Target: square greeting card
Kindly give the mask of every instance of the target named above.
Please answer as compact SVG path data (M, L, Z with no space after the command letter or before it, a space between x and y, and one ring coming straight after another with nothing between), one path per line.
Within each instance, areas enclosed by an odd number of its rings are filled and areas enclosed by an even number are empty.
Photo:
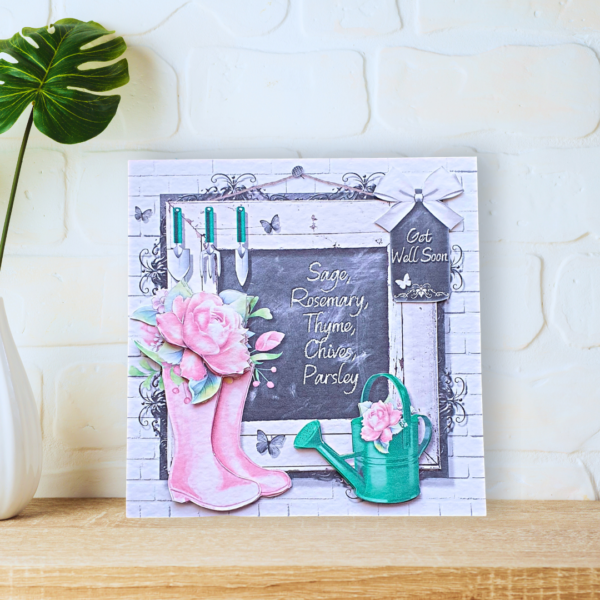
M485 496L481 390L477 189L476 158L389 159L205 160L130 161L129 166L129 344L127 512L130 517L208 516L226 513L251 516L340 515L485 515Z

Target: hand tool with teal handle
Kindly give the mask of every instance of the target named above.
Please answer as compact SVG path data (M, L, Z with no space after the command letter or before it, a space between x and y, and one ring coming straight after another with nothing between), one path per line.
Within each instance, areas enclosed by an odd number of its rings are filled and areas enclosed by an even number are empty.
M215 248L214 223L214 211L212 207L205 207L205 239L204 248L201 253L200 268L203 291L208 292L217 293L218 289L218 281L221 271L221 263L220 252Z
M296 436L294 446L299 449L311 448L316 450L355 488L357 496L367 501L378 503L401 503L412 499L420 495L419 472L419 458L431 440L432 426L427 416L412 413L410 400L405 386L395 376L383 373L371 376L366 383L361 396L361 402L367 402L373 382L380 377L385 377L393 383L400 395L402 402L403 418L408 424L389 441L388 455L376 449L374 442L362 440L361 434L363 416L351 420L353 451L350 455L340 455L322 440L320 421L309 422ZM418 442L418 419L423 419L425 427L423 441ZM354 457L355 468L345 461Z
M174 207L172 211L172 218L173 232L172 241L173 245L171 251L168 261L168 268L170 275L178 282L185 278L189 271L190 267L190 250L185 248L183 244L183 216L181 207Z
M236 208L237 236L238 247L235 251L235 267L238 280L241 286L245 285L248 273L248 251L246 233L246 213L243 205Z

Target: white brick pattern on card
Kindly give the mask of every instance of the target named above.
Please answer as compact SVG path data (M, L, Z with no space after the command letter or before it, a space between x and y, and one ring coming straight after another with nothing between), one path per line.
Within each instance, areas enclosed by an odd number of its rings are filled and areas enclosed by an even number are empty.
M198 193L213 185L210 181L212 174L254 172L260 182L268 182L290 173L298 163L309 173L336 182L348 171L364 173L389 170L392 166L402 166L417 180L441 165L460 174L466 191L460 201L463 206L453 205L465 218L469 231L460 227L450 233L450 244L460 244L465 254L463 269L464 288L452 294L446 308L446 360L453 377L462 377L469 387L464 402L469 417L462 426L456 425L448 440L449 460L449 479L428 478L422 481L420 498L401 505L385 506L352 500L350 490L338 483L295 478L293 488L278 498L264 498L251 505L230 513L239 516L305 516L358 515L362 516L477 515L485 511L485 491L481 405L481 366L479 337L478 244L476 189L476 164L474 159L335 159L260 161L190 160L178 161L131 161L130 166L130 226L132 219L131 207L149 200L157 216L160 193ZM141 406L138 389L141 378L130 377L128 389L128 452L127 469L128 515L146 517L187 517L210 516L218 514L187 503L172 503L166 481L158 480L158 441L150 427L141 427L138 417ZM138 287L138 254L144 248L150 249L157 238L158 218L153 216L145 231L130 235L130 263L134 268L130 273L129 306L133 310L145 300ZM282 192L306 192L307 188L295 181L283 186ZM140 352L130 346L129 354L134 363Z

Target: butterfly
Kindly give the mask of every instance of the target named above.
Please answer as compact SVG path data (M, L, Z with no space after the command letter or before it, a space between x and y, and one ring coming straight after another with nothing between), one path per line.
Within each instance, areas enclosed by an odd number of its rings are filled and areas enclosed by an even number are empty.
M135 219L139 221L143 221L143 223L147 223L151 217L153 213L153 209L148 209L144 211L143 211L137 206L135 206Z
M280 218L278 214L277 214L272 218L271 222L264 220L259 220L264 230L267 234L271 234L273 230L278 233L281 229Z
M266 434L261 430L257 430L257 442L256 446L257 450L261 455L268 451L272 458L277 458L279 455L285 441L285 435L279 435L271 436L271 440L269 440Z
M395 283L399 285L399 287L403 290L412 285L409 274L407 273L406 273L403 279L401 279L395 280Z

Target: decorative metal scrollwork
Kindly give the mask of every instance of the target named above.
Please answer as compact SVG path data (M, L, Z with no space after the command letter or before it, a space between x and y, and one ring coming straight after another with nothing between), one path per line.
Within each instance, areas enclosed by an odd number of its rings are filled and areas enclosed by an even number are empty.
M211 177L211 180L215 185L207 189L206 193L211 195L217 199L220 196L225 196L237 192L243 192L247 187L244 183L249 183L250 187L257 182L256 176L250 173L246 173L238 175L230 175L218 173ZM241 194L236 196L236 200L247 200L251 198L248 194Z
M463 403L464 397L468 394L466 382L460 377L455 377L453 382L451 374L449 370L445 370L440 376L439 400L440 414L440 426L448 432L452 432L456 424L464 423L467 419L467 414ZM454 384L459 385L460 388L457 392L454 388Z
M354 198L361 197L361 193L367 192L369 194L373 194L377 184L381 178L386 174L382 172L377 172L367 175L362 176L356 173L348 172L342 178L343 182L354 187L358 190ZM348 191L346 192L351 195L353 193ZM364 197L370 197L369 195ZM354 199L353 197L348 199Z
M139 392L142 399L142 408L138 417L138 421L145 430L151 427L157 437L161 437L161 420L167 416L167 409L165 392L160 385L161 374L157 373L151 380L150 387L146 387L145 382L139 385Z
M268 187L246 191L247 187L253 187L257 180L256 175L249 173L245 173L238 175L230 175L218 173L212 176L211 180L215 185L206 189L204 193L196 194L180 195L177 200L182 202L193 201L204 201L217 200L221 197L228 196L236 192L243 192L236 196L236 200L265 200L269 201L280 200L289 200L289 196L280 192L270 194L266 191ZM343 183L356 189L353 191L340 187L331 192L319 193L311 195L297 194L307 200L343 200L372 199L377 183L386 174L382 172L377 172L366 175L362 175L352 172L348 172L342 176Z
M373 199L372 195L376 187L377 183L386 173L381 172L377 172L367 175L362 176L353 172L348 172L341 177L344 184L354 187L356 191L351 191L347 189L340 187L335 191L326 193L319 193L309 197L308 200L345 200L368 199Z
M161 251L160 241L157 239L151 252L147 248L140 252L139 257L142 273L139 284L139 288L142 293L146 295L154 294L157 290L163 287L167 279L167 261L166 256Z
M424 299L430 299L436 297L447 296L447 293L443 292L439 292L432 289L429 283L423 284L414 284L412 289L404 293L399 293L393 296L394 298L415 299L421 298Z
M462 248L458 245L452 245L452 249L457 255L452 257L451 269L452 281L452 289L456 291L460 290L464 285L464 280L462 276L462 272L464 263L464 254Z
M142 408L138 416L138 420L142 427L146 429L151 427L155 435L159 440L159 477L162 481L168 479L168 455L167 451L168 435L168 414L165 394L162 383L162 377L159 371L152 379L149 387L143 382L139 387L139 392L142 399Z

